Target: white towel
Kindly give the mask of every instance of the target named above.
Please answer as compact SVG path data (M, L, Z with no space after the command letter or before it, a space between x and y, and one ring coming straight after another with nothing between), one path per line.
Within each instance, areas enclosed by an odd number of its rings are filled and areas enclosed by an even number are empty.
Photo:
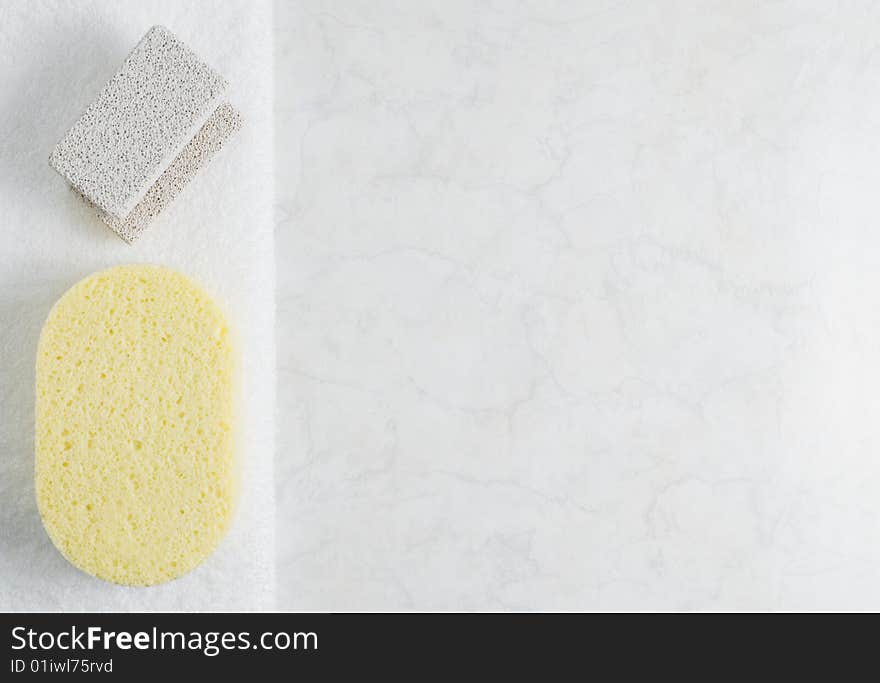
M131 610L272 609L274 605L274 496L272 470L274 439L274 303L272 111L272 11L270 2L237 1L182 3L177 0L66 2L3 1L0 13L0 222L0 610ZM113 264L151 262L176 268L197 280L228 307L242 346L242 409L241 422L242 494L233 528L214 555L193 572L171 583L151 588L121 588L90 577L69 565L51 543L40 524L33 491L33 422L35 349L39 331L52 303L72 284L89 273ZM149 228L134 246L125 245L47 165L50 151L150 26L163 23L230 81L229 101L243 113L244 127Z

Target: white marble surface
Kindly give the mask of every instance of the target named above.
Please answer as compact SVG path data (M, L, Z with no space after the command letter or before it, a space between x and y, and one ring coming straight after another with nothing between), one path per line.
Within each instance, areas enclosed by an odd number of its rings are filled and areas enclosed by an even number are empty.
M880 238L877 191L880 138L880 7L876 2L502 1L490 2L283 2L276 5L277 218L279 410L277 473L280 607L292 609L749 609L880 608Z

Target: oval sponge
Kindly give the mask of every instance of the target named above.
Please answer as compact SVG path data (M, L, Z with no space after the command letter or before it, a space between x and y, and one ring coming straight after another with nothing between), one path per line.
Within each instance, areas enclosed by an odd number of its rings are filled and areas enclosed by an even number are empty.
M233 424L234 356L226 317L208 295L183 275L163 267L137 265L117 267L98 272L77 283L57 301L45 322L39 342L36 369L36 496L43 523L53 543L72 564L94 576L120 584L146 586L173 579L194 568L214 550L230 524L236 489Z

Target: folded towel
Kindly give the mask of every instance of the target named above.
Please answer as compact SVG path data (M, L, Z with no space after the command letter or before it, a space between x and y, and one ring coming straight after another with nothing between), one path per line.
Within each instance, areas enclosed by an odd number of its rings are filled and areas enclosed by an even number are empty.
M272 200L272 11L270 2L181 3L176 0L123 3L105 0L74 4L59 0L41 3L6 3L0 28L0 49L6 57L0 64L0 203L4 233L0 248L0 514L0 610L145 610L270 609L274 607L274 503L272 469L274 441L274 276ZM76 570L55 550L40 523L34 495L34 362L38 333L50 306L69 286L92 271L130 261L167 265L190 275L225 304L242 350L241 429L242 494L232 527L216 553L195 571L167 584L150 588L126 588L105 583ZM122 242L46 163L47 156L150 26L165 25L228 79L227 101L241 111L244 125L153 222L133 247Z

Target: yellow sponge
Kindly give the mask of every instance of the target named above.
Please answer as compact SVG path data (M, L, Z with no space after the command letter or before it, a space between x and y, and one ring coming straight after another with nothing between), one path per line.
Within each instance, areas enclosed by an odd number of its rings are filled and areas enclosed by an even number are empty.
M36 367L36 494L42 521L53 543L72 564L95 576L121 584L145 586L171 580L194 568L214 550L230 524L236 489L233 424L234 356L226 318L209 296L183 275L162 267L138 265L116 267L93 274L72 287L52 308L40 337Z

